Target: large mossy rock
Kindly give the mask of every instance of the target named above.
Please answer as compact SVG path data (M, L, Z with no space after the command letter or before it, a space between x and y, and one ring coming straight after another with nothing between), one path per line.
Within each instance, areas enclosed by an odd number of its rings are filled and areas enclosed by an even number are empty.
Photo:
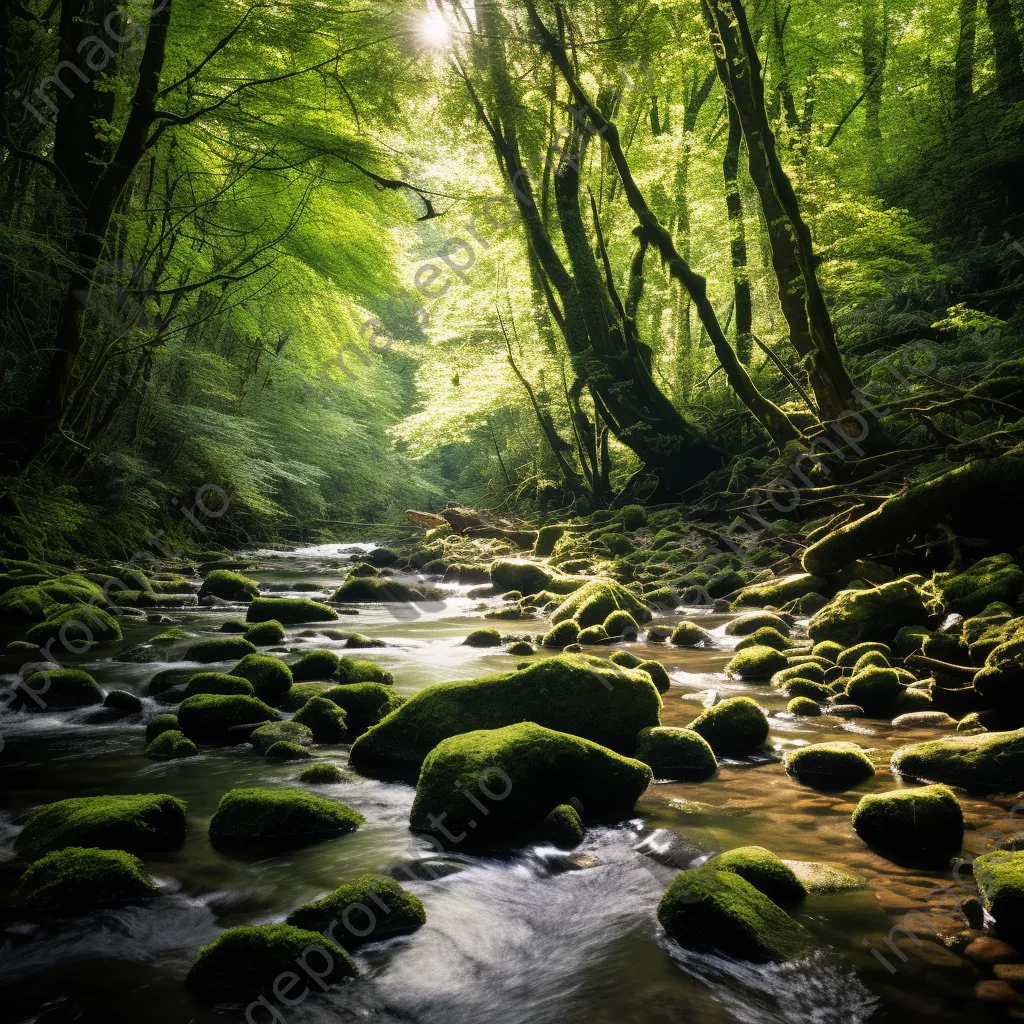
M868 795L862 798L852 816L853 827L859 836L870 845L900 853L921 854L945 854L958 852L962 844L964 825L963 813L955 795L946 785L932 785L923 787Z
M367 874L341 886L322 898L299 906L286 919L287 924L315 932L325 932L338 944L348 949L415 931L426 922L426 914L421 900L390 877L377 874Z
M292 672L283 660L269 655L255 653L244 656L231 670L232 674L247 680L251 683L256 697L268 705L277 706L283 701L292 684L293 678Z
M266 789L262 788L244 788L229 791L221 799L209 827L210 840L218 847L239 848L248 845L277 848L297 848L355 830L365 819L360 813L345 805L316 795L299 788Z
M349 732L346 713L340 706L323 696L314 696L303 704L295 713L293 722L309 730L317 743L337 744L346 741Z
M286 637L286 631L282 623L273 618L266 621L254 624L243 631L243 638L258 647L265 647L283 643Z
M973 863L973 875L985 907L995 920L995 930L998 938L1019 948L1024 947L1024 851L1000 850L976 858Z
M119 622L111 613L96 605L80 604L69 604L53 608L46 619L28 629L25 635L26 641L44 647L52 641L78 645L83 645L80 654L95 642L114 642L122 640L123 636Z
M430 750L448 736L480 729L495 729L525 721L586 738L621 753L632 754L639 730L660 724L661 699L649 675L639 670L624 670L604 660L565 655L537 662L518 670L468 681L438 684L422 690L355 742L350 755L352 766L365 774L385 773L414 774Z
M139 854L175 850L183 843L186 831L185 802L165 794L139 794L134 795L70 798L42 806L33 811L15 842L15 848L23 858L34 860L50 852L69 847L95 847Z
M928 612L920 588L921 578L911 576L866 589L840 591L829 603L811 618L808 629L810 637L816 642L830 640L849 647L868 640L892 641L902 627L927 622Z
M198 596L200 600L209 595L215 596L228 601L241 602L247 602L259 597L259 588L256 582L239 572L221 569L216 569L209 572L205 577L199 591Z
M871 665L856 672L850 679L846 687L846 703L854 704L864 709L865 713L871 717L886 718L894 714L906 692L905 684L895 669Z
M588 817L597 820L614 820L629 814L652 777L650 767L583 738L539 726L529 721L501 728L478 730L449 737L436 745L423 761L409 823L415 831L433 834L455 843L455 834L474 842L522 829L539 829L552 808L575 799L581 801ZM474 800L483 803L489 813L483 814Z
M1024 634L995 647L987 654L983 668L975 675L974 688L987 702L997 706L1019 708L1024 706Z
M92 676L82 669L57 669L37 671L28 676L25 684L32 694L23 698L17 708L31 712L66 710L103 703L103 692Z
M740 876L775 903L783 907L797 904L807 896L807 890L792 869L780 858L765 848L758 846L745 846L717 855L707 862L705 866L713 871L730 871Z
M376 682L363 682L333 687L323 694L323 698L344 710L349 736L354 737L361 735L404 704L405 698L395 693L392 687Z
M686 727L702 735L717 756L746 756L762 745L768 737L769 725L764 713L753 699L741 696L726 699L707 709Z
M771 612L753 612L739 617L730 621L725 628L726 635L745 637L753 634L760 629L767 628L774 629L784 637L789 635L790 629L786 620Z
M395 682L391 671L372 661L344 656L339 659L335 677L340 684L349 684L365 682L374 682L390 686Z
M187 648L184 655L184 660L205 663L212 663L224 661L234 661L256 652L256 647L241 636L227 636L222 638L208 639L198 641Z
M275 985L295 975L308 962L310 975L318 979L317 984L332 985L357 975L357 967L348 953L318 933L282 923L228 928L212 943L200 949L186 979L188 985L211 997L246 997L267 993L270 999Z
M768 681L774 674L786 668L788 661L785 654L772 647L756 644L738 651L726 666L727 673L744 679Z
M231 674L216 672L201 672L191 675L185 689L185 698L199 694L241 695L256 696L252 683L247 679Z
M945 611L958 613L968 617L978 614L994 601L1012 605L1017 604L1024 589L1024 573L1010 554L1005 553L980 560L963 572L957 573L950 572L936 574L934 582L937 593Z
M784 757L784 765L788 773L804 783L822 789L841 790L865 781L876 773L871 760L857 744L847 741L832 741L811 745L788 752Z
M298 661L291 666L291 676L296 681L330 680L335 674L340 660L338 655L332 651L323 649L305 651Z
M891 768L898 774L970 789L1011 792L1024 788L1024 728L1015 731L960 735L901 747L892 755Z
M86 913L93 910L151 899L159 893L158 888L138 858L123 851L96 848L68 847L48 854L31 865L22 875L15 904L17 910L33 914L58 915L72 913Z
M804 573L779 577L765 583L751 585L744 588L732 602L733 608L738 609L755 608L769 606L778 607L812 593L820 593L828 584L823 578Z
M684 728L660 726L642 730L638 735L635 758L651 767L656 778L690 781L703 781L714 775L717 770L717 763L714 753L706 740L697 732Z
M530 595L546 590L552 581L552 575L545 567L534 562L520 559L500 559L493 562L490 567L490 579L495 589L501 592L517 591L524 595Z
M668 887L658 907L658 919L670 937L685 947L713 951L742 960L760 963L791 960L809 952L813 946L812 936L775 903L737 873L702 867L681 872Z
M228 744L241 741L231 731L235 726L255 724L277 720L280 716L275 710L256 698L242 695L197 694L184 700L178 709L178 720L181 731L190 739L197 743Z
M552 614L552 621L556 624L567 619L574 619L581 628L604 624L609 615L618 610L629 612L637 622L645 622L651 619L652 615L643 602L624 586L611 580L599 579L590 581L571 594Z
M246 621L250 623L259 623L272 620L288 625L337 620L337 613L327 605L308 599L276 598L257 598L249 604L246 615Z
M361 603L419 603L437 599L433 590L427 590L389 578L356 577L347 579L334 593L330 600L334 602Z

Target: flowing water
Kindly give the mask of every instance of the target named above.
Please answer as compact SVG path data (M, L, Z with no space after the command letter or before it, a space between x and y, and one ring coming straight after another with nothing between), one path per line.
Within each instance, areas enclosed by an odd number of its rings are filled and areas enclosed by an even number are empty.
M360 979L286 1006L276 999L248 1009L249 1021L370 1021L424 1024L515 1024L679 1021L848 1024L870 1020L1003 1019L1016 1008L975 998L979 971L935 938L966 927L951 908L972 892L969 874L958 881L949 865L925 869L893 863L867 848L852 831L849 816L861 794L900 785L884 768L890 749L933 734L898 732L883 722L793 718L784 714L785 698L766 687L736 683L723 674L731 641L722 633L729 616L706 615L700 620L720 638L721 651L681 650L639 641L628 648L665 663L673 683L664 700L663 723L684 726L716 695L751 694L773 715L770 741L761 756L722 764L718 776L704 783L653 783L631 821L589 831L581 847L569 854L544 844L488 857L455 849L442 860L407 829L412 786L367 779L347 770L343 782L319 790L362 811L368 823L353 834L288 854L246 859L214 851L206 829L221 795L232 787L294 785L302 763L269 764L247 746L209 750L184 761L155 763L144 758L143 715L104 725L86 724L87 711L2 717L0 904L8 909L20 868L11 848L21 819L33 807L59 797L165 791L187 801L189 834L181 851L145 858L165 893L147 905L39 925L6 918L0 955L0 1019L15 1021L143 1021L152 1024L245 1019L246 1008L202 1006L181 983L198 949L228 926L281 921L295 907L367 871L396 871L424 901L428 923L415 934L366 948L357 955ZM727 848L761 844L790 861L825 862L862 881L860 888L811 895L793 914L820 938L820 952L799 964L753 966L683 949L664 937L654 912L674 872ZM479 601L450 586L446 600L415 606L366 606L333 626L386 640L388 647L362 652L392 670L399 693L513 667L508 653L460 646L468 631L481 625ZM786 775L779 758L788 748L825 739L849 739L878 750L879 774L855 790L832 795L805 788ZM124 644L76 660L104 686L144 693L148 678L178 661L186 644L146 645L165 626L126 618ZM250 574L265 592L298 585L292 596L325 597L342 579L349 546L327 545L298 551L253 551ZM1014 800L965 798L968 852L979 853L1013 828L1006 820ZM209 636L241 607L167 609L165 613L192 633ZM343 642L302 626L289 628L285 649L341 648ZM317 751L344 768L347 746ZM515 631L539 632L543 623L507 623ZM145 697L146 712L174 710ZM668 625L684 614L658 618Z

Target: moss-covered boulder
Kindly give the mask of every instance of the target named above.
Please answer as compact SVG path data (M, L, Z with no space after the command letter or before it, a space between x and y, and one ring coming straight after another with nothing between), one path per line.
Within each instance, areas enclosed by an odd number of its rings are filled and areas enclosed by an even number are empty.
M483 628L472 631L463 641L463 645L476 648L489 648L500 647L502 644L501 635L496 629L486 628Z
M995 933L998 938L1018 948L1024 945L1024 851L1013 851L1001 849L978 857L973 862L973 875L984 905L995 920Z
M182 759L199 755L199 751L195 743L178 730L168 730L162 732L148 744L145 750L145 756L152 760L161 761Z
M685 947L713 951L738 959L758 963L792 960L808 952L813 948L813 937L774 902L734 871L721 871L702 867L680 873L668 887L658 907L658 918L668 935Z
M177 710L180 729L188 738L198 743L228 744L240 741L231 731L236 726L255 724L276 720L280 717L275 710L256 698L242 695L197 694L184 700Z
M691 781L702 781L714 775L717 770L717 761L710 745L700 734L689 729L660 726L642 730L637 737L636 759L648 765L658 778Z
M41 647L55 641L70 644L81 645L80 654L95 642L114 642L122 640L123 636L119 622L111 613L96 605L76 603L51 607L46 618L26 631L25 640Z
M278 706L287 694L293 682L293 676L290 668L279 658L264 654L255 653L244 656L232 669L231 674L247 680L252 684L256 698L272 706Z
M259 597L259 588L256 582L239 572L221 569L215 569L206 574L198 594L199 599L212 595L229 601L242 602L247 602Z
M778 607L815 592L819 592L827 586L827 582L822 578L805 573L800 573L777 578L764 583L751 585L743 588L733 601L733 607L737 609L756 608L769 606Z
M283 624L290 625L301 623L332 621L337 619L337 613L327 605L308 599L278 598L257 598L250 603L247 610L246 619L248 623L260 623L271 620L275 620Z
M341 783L345 777L341 769L331 762L316 762L301 770L298 777L301 782L311 785L324 785Z
M745 637L762 628L770 628L775 630L783 636L788 638L790 631L789 625L782 617L770 612L755 612L744 615L729 622L726 626L725 631L727 635Z
M335 744L343 742L348 738L349 732L346 711L331 700L324 696L314 696L304 704L294 715L293 722L301 725L310 731L315 741L319 743ZM326 693L333 692L329 689Z
M895 669L872 666L859 671L849 679L846 688L846 694L849 702L862 707L868 716L883 718L890 717L894 714L900 699L905 694L905 684Z
M660 662L652 660L639 661L640 662L634 666L637 670L645 672L651 679L659 693L663 694L670 691L671 685L671 681L668 672Z
M340 659L333 651L320 649L308 651L302 654L299 661L290 666L293 681L303 681L326 680L330 679L335 675Z
M833 695L833 689L828 685L801 678L789 679L785 687L787 696L793 699L807 699L820 705L830 699Z
M875 653L880 654L887 658L892 652L889 646L879 642L869 641L856 644L841 651L834 659L838 666L851 668L856 666L866 654Z
M349 578L331 596L331 602L362 603L419 603L435 599L434 592L387 577L381 578Z
M309 760L313 756L308 749L296 743L284 740L278 740L267 749L265 756L269 761L280 761L284 762L291 761Z
M528 656L536 653L532 644L527 641L520 640L510 643L506 649L506 653L519 657Z
M241 636L229 636L220 638L201 640L188 647L184 655L184 660L204 663L210 663L237 660L256 651L256 647Z
M648 766L584 739L527 722L501 728L469 732L444 739L430 751L423 763L410 816L412 829L441 836L449 842L481 840L521 829L539 829L551 808L575 798L581 801L589 817L614 820L629 814L652 777ZM471 797L485 805L489 813L484 815Z
M831 663L836 663L838 658L844 649L842 645L834 641L827 640L818 642L813 645L812 652L814 656L822 658Z
M620 650L612 653L609 660L614 664L624 668L630 669L637 668L643 660L628 650Z
M341 886L322 898L299 906L286 918L287 924L317 932L324 932L340 945L348 949L415 931L426 922L426 914L421 900L393 879L383 875L367 874Z
M867 780L875 774L875 768L871 760L857 744L845 740L814 744L788 752L783 758L786 771L801 782L823 789L844 789Z
M220 694L225 695L236 694L256 696L252 683L242 677L220 672L200 672L192 675L185 688L185 696L189 697L198 694Z
M578 642L580 633L580 627L574 620L568 619L557 624L548 633L544 635L541 641L542 646L557 650L564 650L567 646Z
M284 642L286 634L283 624L275 619L271 619L254 625L244 630L243 638L257 647L273 646Z
M750 697L731 697L707 709L686 727L700 734L708 743L717 756L746 756L762 745L767 738L769 730L768 720L759 706Z
M178 720L176 714L157 714L146 723L145 736L147 743L151 742L164 732L178 730Z
M922 787L868 795L862 798L852 816L853 828L864 841L874 846L902 853L947 854L959 851L963 838L964 822L962 810L954 793L946 785L930 785Z
M546 558L552 554L557 543L565 533L565 527L552 525L541 527L538 531L537 538L534 547L534 554L539 557Z
M42 806L33 811L15 842L15 848L25 859L34 860L50 852L68 847L95 847L141 853L175 850L183 843L186 831L185 804L177 798L163 794L131 795L70 798Z
M260 925L229 928L212 943L201 948L186 978L186 984L211 998L258 996L263 993L271 994L283 978L291 979L307 962L319 986L333 985L357 975L356 965L347 952L318 933L283 924Z
M758 846L744 846L717 855L705 863L707 868L714 871L729 871L741 877L773 902L781 907L792 906L802 901L807 896L807 890L791 868L780 858L765 848Z
M603 623L603 628L608 636L623 639L634 639L638 636L639 627L637 622L628 611L618 610L610 614Z
M541 831L545 838L555 845L564 849L570 849L578 845L584 837L584 827L579 812L572 804L559 804L548 813L541 825Z
M685 620L675 626L669 638L672 644L679 647L696 648L696 647L709 648L714 647L714 638L711 633L693 622Z
M771 686L776 689L785 689L792 680L803 679L823 684L825 677L825 671L820 665L813 663L805 663L787 667L774 674L771 679Z
M552 580L552 574L542 565L522 559L500 559L493 562L490 567L490 578L493 585L500 592L517 591L525 595L534 594L547 589Z
M385 685L392 685L394 681L392 673L377 663L368 660L351 658L344 655L339 661L335 676L338 682L345 684L365 682L375 682Z
M622 585L610 580L600 579L590 581L571 594L551 615L555 623L572 618L583 628L604 623L612 612L620 610L630 613L636 622L646 622L651 618L651 614L642 601Z
M1006 792L1013 792L1024 788L1024 728L1013 731L960 735L901 747L892 755L891 766L894 772L905 776L967 788Z
M1009 705L1018 706L1024 705L1024 634L1020 637L998 645L988 653L983 667L974 678L974 689L991 704L1003 706Z
M607 632L602 625L593 626L580 630L577 642L583 645L600 645L609 640Z
M250 844L267 847L295 848L353 831L366 820L360 813L345 805L308 792L302 789L289 787L277 789L247 788L231 790L222 797L210 824L209 833L211 841L217 846L228 847Z
M632 753L639 730L660 724L661 699L647 672L625 670L599 659L567 655L534 662L518 670L468 681L438 684L422 690L354 743L351 753L351 764L366 775L382 772L415 773L430 750L446 737L481 729L494 729L524 721L580 736L622 753Z
M280 741L289 742L305 747L311 747L314 742L314 735L307 726L297 721L278 721L269 723L260 726L251 733L248 738L250 743L258 753L265 754L272 745Z
M738 642L735 648L737 652L753 646L766 646L781 652L787 650L792 646L788 638L772 627L765 626L758 629Z
M902 627L927 622L928 613L920 587L921 577L906 577L878 586L864 589L840 591L829 603L811 618L808 629L813 641L831 640L849 647L871 639L889 640L894 638Z
M324 699L329 700L345 711L349 737L353 738L362 734L404 704L405 698L396 694L392 688L376 682L365 682L334 687L324 693Z
M727 672L742 679L759 680L767 681L774 674L787 667L788 662L785 655L771 647L756 645L737 652L725 668Z
M86 913L94 910L148 900L158 895L159 889L138 858L123 851L94 848L68 847L48 854L35 862L22 874L14 908L24 913L54 915Z
M993 602L1016 604L1024 591L1024 572L1010 554L1003 553L998 555L982 559L963 572L938 573L934 578L935 589L946 612L957 612L967 617L976 615Z
M280 706L283 710L293 712L297 710L314 697L323 695L336 684L329 682L311 682L309 683L297 683L293 685L282 701Z
M27 677L25 684L32 694L23 698L14 707L31 712L68 710L102 703L104 698L103 692L92 676L83 670L58 668L35 672Z
M821 705L815 700L806 696L796 696L791 699L787 705L787 712L798 717L817 717L821 715Z

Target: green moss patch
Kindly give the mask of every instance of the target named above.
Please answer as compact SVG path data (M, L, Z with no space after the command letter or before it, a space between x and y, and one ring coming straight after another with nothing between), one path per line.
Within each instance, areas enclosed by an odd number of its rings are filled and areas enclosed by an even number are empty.
M784 757L785 770L801 782L823 789L844 789L867 780L875 774L875 768L871 760L856 743L845 741L835 741L810 745L788 752Z
M287 625L337 620L337 613L325 604L307 599L271 598L257 598L248 605L246 620L250 623L261 623L272 619Z
M543 636L541 642L542 646L557 650L561 650L570 645L578 642L580 633L580 627L574 620L569 619L559 623Z
M146 724L145 736L147 743L151 742L164 732L178 730L178 722L176 714L158 714L149 720Z
M799 903L806 897L807 891L793 871L785 862L765 848L758 846L745 846L717 855L705 864L708 869L716 871L730 871L741 877L777 905L784 907Z
M18 707L27 711L60 711L103 703L103 691L89 673L76 669L52 669L31 673L24 683L33 695L22 697Z
M695 648L699 647L706 648L714 648L714 638L711 633L693 622L684 620L674 628L669 638L672 644L679 647Z
M94 848L70 847L48 854L31 865L22 875L15 905L19 911L37 914L83 913L106 907L117 906L151 899L160 891L138 858L122 851Z
M184 700L178 709L178 719L181 731L194 742L220 744L239 742L239 739L229 731L236 726L255 724L275 720L280 717L276 711L256 698L242 695L197 694Z
M922 581L919 577L906 577L880 586L857 590L841 590L829 603L811 618L808 629L813 641L831 640L849 647L871 639L892 640L902 627L927 622L928 613L919 585Z
M787 666L788 662L784 654L770 647L757 645L738 651L725 668L728 673L743 679L758 680L767 680L774 674Z
M245 656L231 669L231 674L248 680L252 684L256 698L267 704L277 706L282 702L291 688L293 677L291 670L281 659L265 654L253 653Z
M581 628L605 623L609 615L617 609L630 613L636 622L646 622L651 618L651 614L642 601L622 585L610 580L592 580L571 594L551 615L555 623L574 618Z
M224 695L237 694L255 696L253 685L248 680L238 676L216 672L200 672L191 676L185 690L185 696L189 697L198 694L220 694Z
M726 626L725 631L727 635L738 636L749 636L759 629L767 627L773 629L783 636L788 637L790 632L790 628L787 622L779 616L769 612L754 612L740 617L729 622Z
M239 572L220 569L216 569L211 571L205 576L198 595L200 599L211 595L230 601L247 602L259 597L259 588L256 582Z
M874 846L903 853L950 853L959 851L963 838L964 820L961 808L953 792L944 785L931 785L879 794L870 794L862 798L852 816L853 828L864 841Z
M956 612L966 616L976 615L993 602L1017 604L1024 589L1024 573L1011 555L1004 553L978 561L968 569L959 573L938 573L934 578L934 584L945 612Z
M768 582L745 587L732 602L735 609L756 608L769 606L778 607L814 592L819 592L828 585L823 578L804 573L775 578Z
M707 709L689 724L688 728L700 734L718 756L746 756L762 745L767 738L769 730L767 718L756 702L748 697L731 697Z
M584 828L582 820L576 808L569 804L560 804L549 812L542 823L541 830L544 836L555 845L565 849L569 849L579 844L584 836Z
M335 764L328 762L318 762L302 769L299 774L299 781L312 785L324 785L340 783L344 778L344 773Z
M312 650L303 653L299 660L290 667L293 680L298 681L330 680L337 671L340 657L331 650Z
M314 739L313 733L307 726L295 721L278 721L261 725L250 734L249 741L256 751L261 754L265 754L273 744L283 741L306 747L312 746Z
M847 683L846 690L848 702L860 706L869 717L890 717L898 707L898 702L905 692L905 685L895 669L871 666L856 673Z
M285 640L286 632L283 624L275 619L271 619L256 624L244 631L243 638L257 647L280 644Z
M501 634L495 629L483 628L472 631L463 642L463 645L476 648L487 648L500 647L502 643L501 638Z
M335 591L331 598L332 602L361 603L419 603L437 599L433 592L390 578L349 578Z
M893 754L891 765L894 772L919 779L944 783L955 786L1003 792L1013 792L1024 788L1024 728L1013 731L954 736L901 747Z
M985 906L995 920L996 937L1019 948L1024 942L1024 851L998 850L992 853L977 857L973 863L974 878Z
M500 592L511 591L518 591L522 594L534 594L547 589L552 580L552 574L541 565L523 559L500 559L493 562L490 567L490 579L494 587Z
M353 737L358 736L377 724L388 715L402 706L405 699L394 693L393 688L373 682L340 685L324 693L324 699L328 700L345 710L349 735Z
M650 766L657 778L690 781L702 781L714 775L717 770L717 761L710 745L700 734L689 729L661 726L642 730L637 738L636 759Z
M299 724L310 731L315 741L319 743L336 744L345 741L348 736L348 729L346 711L325 696L314 696L295 712L293 722ZM333 689L324 692L331 693Z
M161 761L182 759L199 755L199 751L196 745L179 730L168 730L162 732L148 744L145 750L145 756L152 760Z
M232 636L222 638L201 640L193 644L185 651L184 659L188 661L196 661L202 663L211 663L225 661L233 661L241 658L256 651L255 646L242 637Z

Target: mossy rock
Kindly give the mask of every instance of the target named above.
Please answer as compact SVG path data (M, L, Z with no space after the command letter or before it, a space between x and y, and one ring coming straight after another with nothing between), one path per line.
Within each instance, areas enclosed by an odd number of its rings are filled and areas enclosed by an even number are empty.
M705 866L711 871L729 871L742 878L778 906L785 907L800 903L807 895L807 890L791 868L775 854L760 846L744 846L719 854L707 862Z
M523 668L474 680L437 684L422 690L355 742L350 755L352 766L364 774L389 773L414 774L430 750L448 736L482 729L495 729L525 721L586 738L622 753L632 753L639 730L660 724L661 699L649 675L638 670L625 670L600 659L566 655L528 663Z
M886 718L893 714L905 692L905 686L896 670L877 666L871 666L856 673L847 683L846 692L849 702L860 706L869 717Z
M283 624L276 620L272 619L254 625L244 631L243 638L257 647L277 645L284 642L286 634Z
M737 959L756 963L779 962L795 959L809 952L814 946L812 936L775 903L734 871L719 871L702 867L680 873L668 887L658 907L658 918L668 935L685 947L713 951Z
M516 641L509 644L506 650L509 654L520 657L524 656L528 656L536 653L534 647L528 641Z
M323 682L313 682L311 683L297 683L292 686L281 703L282 710L293 712L297 711L306 703L314 697L321 697L334 687L335 683Z
M557 543L565 533L565 527L553 525L542 527L538 530L537 538L534 547L534 555L545 558L552 554Z
M788 637L790 632L789 624L781 617L770 612L754 612L740 617L729 622L726 626L725 631L727 635L744 637L753 634L758 630L767 627L775 630L784 637Z
M421 900L390 877L377 874L367 874L341 886L322 898L299 906L285 919L288 925L326 934L341 947L351 950L366 944L413 932L426 923L426 913Z
M935 710L934 700L929 689L921 687L906 687L897 699L893 709L894 716L900 716L912 713L928 713Z
M463 642L463 645L476 648L487 648L500 647L502 644L501 635L496 629L483 628L472 631Z
M867 653L879 653L887 657L892 653L888 645L877 642L863 642L843 650L836 658L836 664L842 667L854 667Z
M993 602L1004 602L1012 605L1018 602L1024 589L1024 571L1017 565L1012 555L1004 553L980 560L962 573L937 573L934 578L934 584L940 600L946 612L957 612L967 617L977 614Z
M290 668L279 658L264 654L254 653L245 656L232 668L231 674L248 680L252 685L257 698L267 704L277 706L282 702L292 685L293 676Z
M630 651L616 651L609 657L612 663L624 668L631 669L636 668L640 665L642 660Z
M230 732L236 726L254 724L277 720L279 716L275 710L256 698L243 695L198 694L185 699L177 710L180 729L187 737L197 743L229 744L239 742L238 738Z
M345 777L341 769L331 762L317 762L301 770L298 777L301 782L311 785L321 785L336 784L342 782Z
M809 634L814 641L831 640L850 647L874 637L886 641L893 639L902 627L927 622L928 612L920 589L921 577L906 577L877 587L840 591L829 604L814 615L809 624Z
M96 642L115 642L124 639L118 620L108 612L94 605L84 604L70 604L53 607L45 620L27 630L24 638L33 644L44 647L52 641L58 640L65 644L86 645L79 654Z
M1024 851L1013 851L1002 849L980 856L973 861L973 875L984 905L995 921L995 933L998 938L1019 948L1024 944Z
M184 801L165 794L130 795L71 798L44 805L33 811L15 842L16 851L27 860L34 860L50 852L68 847L96 847L140 854L176 850L183 844L186 830Z
M706 593L713 598L723 598L742 588L747 583L747 578L740 572L730 569L726 569L712 575L706 585Z
M313 650L303 653L298 662L290 666L293 681L310 681L331 679L336 673L340 659L338 655L329 650Z
M844 649L842 645L834 641L820 641L815 643L812 649L812 654L835 664Z
M792 698L787 705L787 712L799 717L816 717L821 715L821 706L816 700L806 696L799 695Z
M857 744L846 741L835 741L809 745L789 752L784 757L785 770L800 781L819 788L834 789L845 789L867 780L875 774L875 768L871 760Z
M251 733L248 738L250 743L258 753L265 754L273 744L283 741L306 747L313 746L314 738L312 731L306 726L296 721L269 722L260 726Z
M578 642L580 627L574 620L570 619L559 623L550 630L541 640L542 646L552 649L561 650L570 645Z
M624 529L631 531L635 531L647 525L648 521L648 514L646 508L641 505L626 505L619 510L616 517Z
M333 609L322 603L307 599L277 598L257 598L248 605L246 620L250 623L260 623L272 620L288 625L337 620L337 614Z
M308 792L302 789L289 787L280 789L246 788L231 790L222 797L210 824L209 833L211 842L220 847L253 844L265 847L296 848L353 831L366 821L360 813L345 805Z
M583 628L604 623L612 612L620 610L630 613L636 622L647 622L652 615L641 600L620 584L610 580L599 579L590 581L571 594L552 614L552 620L556 623L572 618Z
M270 761L290 761L309 760L313 756L304 746L284 740L280 740L270 745L264 756Z
M356 578L363 577L374 577L379 575L380 569L367 562L358 562L353 565L349 571L349 575ZM447 567L447 563L441 562L441 568L438 568L438 560L434 560L423 567L426 572L438 572L443 573Z
M669 692L671 685L671 681L667 671L664 666L660 662L652 660L641 661L633 667L638 670L646 673L651 679L659 693L663 694Z
M284 923L228 928L214 942L199 949L197 957L186 978L186 984L212 998L258 996L262 993L270 993L283 978L290 978L308 962L310 971L315 973L318 986L335 985L359 973L350 955L317 932L307 931Z
M205 577L198 593L199 600L211 595L230 601L241 602L247 602L259 597L259 588L256 582L239 572L221 569L216 569L209 572Z
M768 646L756 645L737 652L727 665L726 671L742 679L767 680L776 673L787 667L788 663L784 654Z
M434 599L433 592L389 578L348 578L329 599L333 602L362 603L420 603Z
M575 806L568 804L560 804L551 810L545 818L541 826L542 833L546 839L555 845L563 849L570 849L582 842L584 835L584 827L580 815Z
M185 651L184 660L208 663L237 660L249 654L255 653L256 647L242 637L232 636L222 638L201 640L192 645Z
M700 647L709 648L714 647L714 638L712 634L695 623L685 620L674 627L669 639L672 644L679 647L694 648Z
M870 667L891 668L892 666L888 657L880 652L876 651L872 651L863 655L859 658L854 666L854 674L858 673Z
M177 731L179 728L176 714L157 714L146 723L145 738L147 743L150 743L158 737L161 733L171 731Z
M632 615L626 611L619 610L611 613L604 621L603 626L608 636L618 638L635 639L639 631L638 624Z
M376 682L365 682L334 687L325 693L323 697L345 710L349 737L358 737L404 704L405 698L395 694L392 688Z
M607 632L603 625L590 626L580 630L577 640L578 643L588 645L599 645L608 640L609 637Z
M164 730L148 744L145 750L145 756L152 760L161 761L182 759L199 755L199 751L194 742L186 737L180 730Z
M956 731L959 734L973 734L984 733L989 731L983 720L979 712L973 712L963 717L957 724Z
M891 768L898 774L965 788L1002 792L1013 792L1024 788L1024 728L1013 731L954 736L901 747L892 755Z
M103 707L110 711L125 715L141 713L143 708L141 699L131 691L118 689L108 690L104 697Z
M731 697L707 709L686 727L700 734L708 743L717 756L746 756L762 745L767 738L769 730L768 720L759 706L750 697Z
M735 650L739 652L753 646L765 646L781 652L785 651L791 647L790 641L782 634L772 627L761 627L737 643Z
M820 704L825 702L832 696L834 691L828 685L797 677L788 680L784 688L788 696L792 698L805 698Z
M29 696L21 698L21 703L15 706L23 710L35 712L66 710L103 703L103 692L92 676L81 669L57 669L34 672L28 676L24 685L32 692Z
M864 796L853 813L852 822L854 829L863 840L871 845L901 853L949 854L959 851L963 840L964 821L962 810L954 793L946 785L931 785Z
M54 915L87 913L94 910L145 901L158 896L159 888L146 871L141 860L123 851L94 848L68 847L48 854L35 862L22 874L14 908L25 913Z
M254 696L255 692L252 683L243 677L217 672L202 672L191 675L185 690L185 696L189 697L198 694L220 694L224 695L237 694L249 696Z
M539 829L551 808L576 797L595 820L617 820L629 814L652 777L648 766L580 737L550 730L528 721L500 728L474 731L446 738L430 751L423 763L409 820L414 831L443 835L450 843L454 834L474 843L522 829ZM484 816L467 794L486 805L490 813Z
M986 657L984 666L974 678L974 686L978 693L990 703L1002 706L1008 705L1019 706L1024 702L1024 636L996 646Z
M710 745L700 734L689 729L674 727L661 726L642 730L637 737L636 759L650 766L656 778L689 781L703 781L713 776L717 770L717 761Z
M824 579L805 573L780 577L765 583L751 585L744 588L733 601L734 609L757 608L769 606L777 607L815 592L819 592L828 585Z
M804 663L795 665L790 665L774 674L771 679L772 688L784 689L790 681L799 678L823 684L825 677L825 670L819 665L815 663Z
M87 605L104 597L102 588L79 574L69 574L26 585L12 587L0 596L0 618L12 625L20 625L32 623L42 623L51 618L58 609L67 606Z
M346 711L325 696L314 696L295 712L293 722L300 724L310 730L315 741L319 743L334 744L342 743L348 738L349 732ZM334 688L324 692L331 693Z
M375 682L384 685L392 685L394 681L392 673L375 662L343 656L339 661L335 676L340 683L347 684L366 682Z

